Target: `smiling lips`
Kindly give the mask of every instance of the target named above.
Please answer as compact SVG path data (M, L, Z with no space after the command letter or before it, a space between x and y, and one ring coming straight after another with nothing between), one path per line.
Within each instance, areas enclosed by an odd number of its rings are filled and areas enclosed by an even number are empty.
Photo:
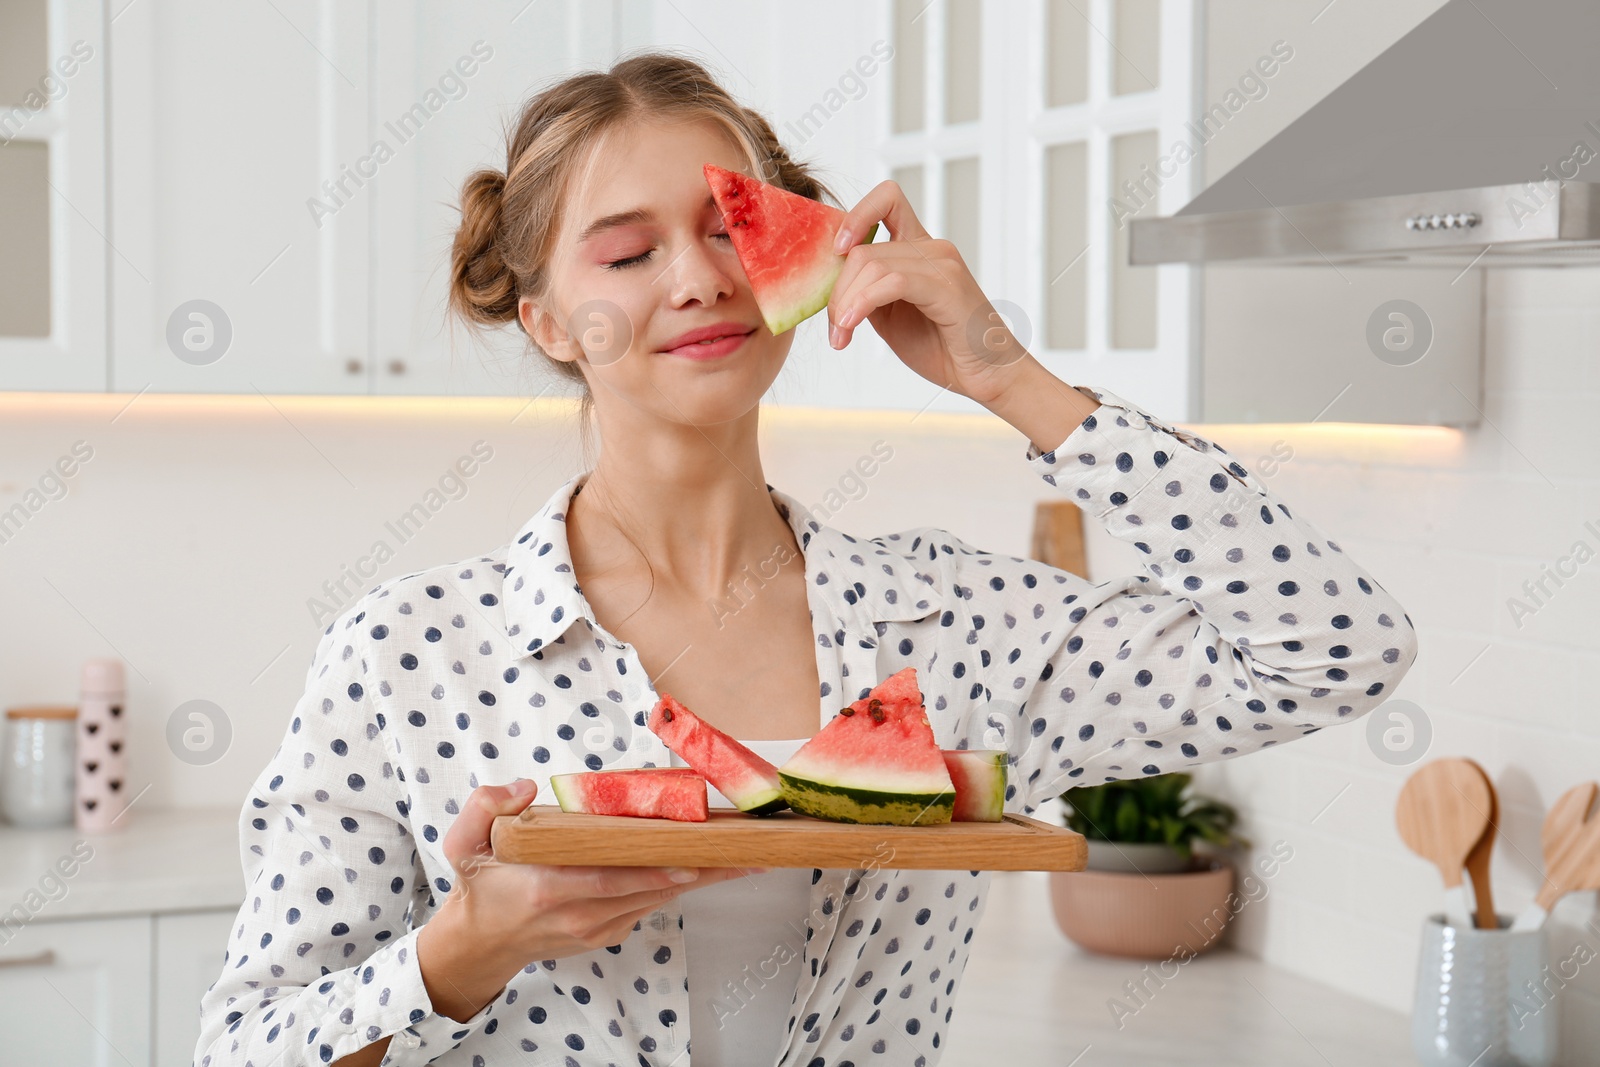
M697 359L716 358L734 351L754 331L754 327L734 322L723 322L689 331L672 340L661 351L668 354Z

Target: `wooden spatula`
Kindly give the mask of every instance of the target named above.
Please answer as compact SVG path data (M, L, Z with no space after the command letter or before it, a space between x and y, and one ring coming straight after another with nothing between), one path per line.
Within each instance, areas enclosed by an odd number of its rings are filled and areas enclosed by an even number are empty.
M1562 795L1552 807L1544 822L1541 837L1545 866L1545 880L1533 904L1520 914L1511 929L1517 931L1536 929L1542 924L1561 896L1567 893L1600 888L1600 815L1591 817L1589 813L1600 786L1591 781L1577 785Z
M1402 788L1397 805L1397 826L1402 839L1414 853L1436 864L1445 886L1445 913L1452 926L1471 926L1466 907L1462 876L1466 861L1484 834L1490 818L1490 795L1486 777L1476 766L1466 759L1449 758L1432 761L1413 773Z
M1482 836L1466 859L1465 866L1473 888L1474 905L1473 924L1480 929L1499 929L1499 919L1494 909L1489 875L1493 848L1498 829L1498 797L1492 781L1479 764L1470 759L1466 761L1481 773L1488 791L1490 804L1486 826Z

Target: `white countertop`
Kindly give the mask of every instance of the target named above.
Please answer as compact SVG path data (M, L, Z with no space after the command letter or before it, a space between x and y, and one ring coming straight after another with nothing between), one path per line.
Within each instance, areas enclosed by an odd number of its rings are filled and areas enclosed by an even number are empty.
M167 809L135 806L123 818L127 826L107 833L85 834L72 827L27 829L0 822L0 908L23 902L39 921L134 913L174 912L238 907L244 898L244 881L239 857L238 808ZM56 864L64 857L75 873L64 878ZM36 911L25 903L32 892L45 901ZM80 840L94 851L86 861L76 860L86 850Z
M1145 986L1151 993L1134 1015L1114 1016L1107 1005L1114 997L1135 1006L1126 984L1147 982L1146 965L1159 977L1155 962L1098 956L1080 949L1059 933L1050 910L1048 875L1038 872L995 872L983 918L977 930L940 1067L988 1067L998 1064L1098 1067L1228 1064L1232 1067L1414 1066L1408 1017L1221 946L1183 963L1177 977Z

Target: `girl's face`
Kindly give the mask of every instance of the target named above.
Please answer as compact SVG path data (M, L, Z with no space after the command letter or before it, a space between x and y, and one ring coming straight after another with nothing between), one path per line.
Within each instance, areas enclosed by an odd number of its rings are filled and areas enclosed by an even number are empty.
M744 155L724 132L706 120L649 120L618 129L598 147L572 184L551 263L551 296L546 307L524 298L518 310L525 328L551 357L579 363L592 392L602 427L637 424L640 419L704 427L737 419L753 411L781 369L794 335L792 330L776 338L767 330L703 175L704 162L751 174ZM744 338L736 342L672 349L684 335L707 326Z

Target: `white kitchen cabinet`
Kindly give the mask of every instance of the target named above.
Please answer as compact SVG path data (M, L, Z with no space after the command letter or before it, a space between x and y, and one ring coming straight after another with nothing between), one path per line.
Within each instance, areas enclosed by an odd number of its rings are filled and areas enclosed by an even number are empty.
M151 1062L150 968L152 919L148 916L53 921L38 919L6 931L15 934L0 950L0 1062L21 1065L73 1065L77 1067L147 1067Z
M370 140L368 5L320 0L218 5L207 0L144 0L121 8L111 25L111 191L118 255L111 269L114 349L110 387L118 392L345 394L368 392L371 187L360 177Z
M582 66L608 66L617 48L630 45L621 14L630 4L566 2L514 5L483 0L447 6L414 1L385 4L310 0L219 8L202 0L151 0L119 13L113 26L112 198L125 262L115 267L113 390L235 393L455 395L533 395L543 383L514 329L482 350L445 318L445 297L459 186L476 166L504 166L503 131L521 102L544 82Z
M1480 418L1484 282L1482 270L1411 268L1225 267L1206 267L1200 361L1203 371L1197 421L1218 423L1339 422L1466 426ZM1416 362L1392 364L1378 357L1368 341L1369 323L1376 318L1396 347L1411 347L1394 358Z
M1239 266L1221 263L1202 267L1197 306L1195 421L1307 423L1311 421L1469 426L1481 418L1484 270L1457 267ZM1202 160L1206 183L1216 180L1435 10L1445 0L1410 0L1340 12L1319 1L1230 0L1209 3L1203 22L1205 107L1233 98L1233 114L1208 143ZM1256 78L1256 93L1240 96L1241 81L1276 45L1287 60L1268 64L1272 77Z
M1107 386L1176 419L1187 416L1194 375L1195 300L1190 267L1118 268L1125 242L1107 207L1119 179L1151 146L1172 140L1188 116L1196 50L1193 0L890 0L812 5L812 18L795 19L775 4L752 11L730 0L685 6L663 0L652 7L654 41L704 54L738 96L767 115L792 156L813 164L848 209L886 178L898 182L928 232L951 241L1004 322L1032 354L1065 380ZM824 315L798 326L788 364L767 399L814 406L981 413L981 407L917 376L865 325L843 353L828 348ZM1159 190L1159 210L1172 212L1188 200L1193 174L1186 170ZM974 334L999 323L968 323Z
M152 1006L154 1062L159 1065L189 1064L199 1037L199 1007L202 996L223 971L225 954L237 909L155 915L154 919L153 1002Z
M739 0L703 0L692 5L656 0L648 5L650 43L696 55L740 102L764 114L793 159L808 163L848 210L884 179L900 179L920 220L932 234L954 240L975 277L994 301L1024 302L1010 284L1015 258L1029 254L1020 204L1007 201L1005 139L1018 131L1006 125L1013 109L1005 100L1007 69L1017 45L1014 27L1033 4L971 0L874 0L821 0L807 5L804 19L783 4L750 5ZM843 352L828 347L825 311L797 326L786 365L765 399L770 403L824 407L977 412L982 409L910 372L866 323ZM949 69L972 71L964 101L978 100L978 110L925 135L894 132L892 120L906 91L902 72L912 71L923 102L944 99L943 29L954 11L978 27ZM912 160L939 172L917 187L906 170ZM903 47L909 34L931 42L931 53ZM880 225L874 241L890 240L888 229ZM948 160L951 180L942 182Z
M460 186L478 166L505 167L505 136L525 99L558 78L582 69L605 69L624 51L654 46L688 52L706 64L742 102L765 113L795 155L816 160L847 206L870 188L875 138L871 105L842 106L815 140L794 124L825 95L834 107L838 80L866 55L880 84L887 76L870 49L877 22L873 8L844 0L826 0L804 20L788 19L781 7L709 0L683 5L657 0L503 6L481 1L451 5L386 4L373 9L375 141L385 140L394 150L376 178L374 237L373 393L423 395L564 393L571 389L550 375L513 325L479 342L445 317L445 300ZM922 406L922 394L907 390L906 369L886 366L887 351L872 354L870 330L850 353L832 353L822 341L821 319L801 326L789 366L768 399L801 404L899 407ZM431 92L436 111L402 130L397 118L420 113Z
M459 220L459 191L469 174L482 167L506 168L505 139L523 101L545 85L580 68L608 68L619 48L645 43L628 36L642 27L639 17L625 18L632 4L557 2L526 5L478 2L450 4L388 3L372 7L374 125L369 140L386 155L373 181L373 253L372 392L380 394L427 395L534 395L548 382L513 325L481 345L445 316L451 245Z
M8 0L0 11L0 213L0 378L0 390L102 391L107 385L106 306L106 263L112 254L106 206L104 80L107 68L103 6L81 0Z
M480 345L446 315L445 297L460 185L478 165L505 166L504 137L523 100L557 78L651 45L699 57L739 100L766 115L793 156L811 163L848 208L885 177L900 182L929 231L953 241L1006 323L1038 358L1066 381L1107 387L1174 421L1471 423L1480 392L1482 271L1127 266L1126 215L1170 214L1443 1L1367 5L1372 18L1271 0L815 0L800 19L785 5L726 0L543 0L539 3L303 0L220 6L200 0L145 0L108 12L88 0L41 0L51 13L51 55L97 40L95 55L10 147L50 153L50 334L0 338L0 389L415 395L526 395L569 392L511 326ZM765 400L800 406L980 412L976 405L912 374L867 326L844 353L827 347L824 315L799 325L788 363ZM1368 350L1368 318L1390 299L1412 300L1431 316L1432 350L1413 366L1388 365ZM1160 160L1282 38L1295 53L1192 159L1166 170Z
M929 231L954 241L985 292L1032 354L1068 382L1106 387L1171 420L1188 422L1346 422L1463 425L1476 423L1481 386L1483 270L1128 265L1128 219L1170 215L1444 1L1420 0L1385 6L1369 18L1347 11L1306 30L1329 6L1321 2L1166 0L889 0L870 9L897 52L886 78L841 113L871 111L874 127L849 131L849 143L870 148L853 172L898 180ZM910 407L969 412L977 407L912 378L883 347L869 341L821 358L832 381L811 392L825 406ZM818 143L848 124L825 118Z
M877 163L906 190L919 217L937 235L953 240L987 296L1025 347L1064 381L1105 387L1171 419L1189 418L1195 375L1195 271L1186 266L1126 267L1125 182L1177 137L1189 116L1198 54L1196 0L1029 0L1020 4L985 0L891 0L880 7L879 32L894 41L896 59L877 102ZM1179 170L1147 194L1146 213L1177 211L1195 191L1193 170ZM934 395L900 370L899 405L919 408ZM962 398L941 393L930 410L982 411ZM976 163L976 182L964 178L967 163Z

